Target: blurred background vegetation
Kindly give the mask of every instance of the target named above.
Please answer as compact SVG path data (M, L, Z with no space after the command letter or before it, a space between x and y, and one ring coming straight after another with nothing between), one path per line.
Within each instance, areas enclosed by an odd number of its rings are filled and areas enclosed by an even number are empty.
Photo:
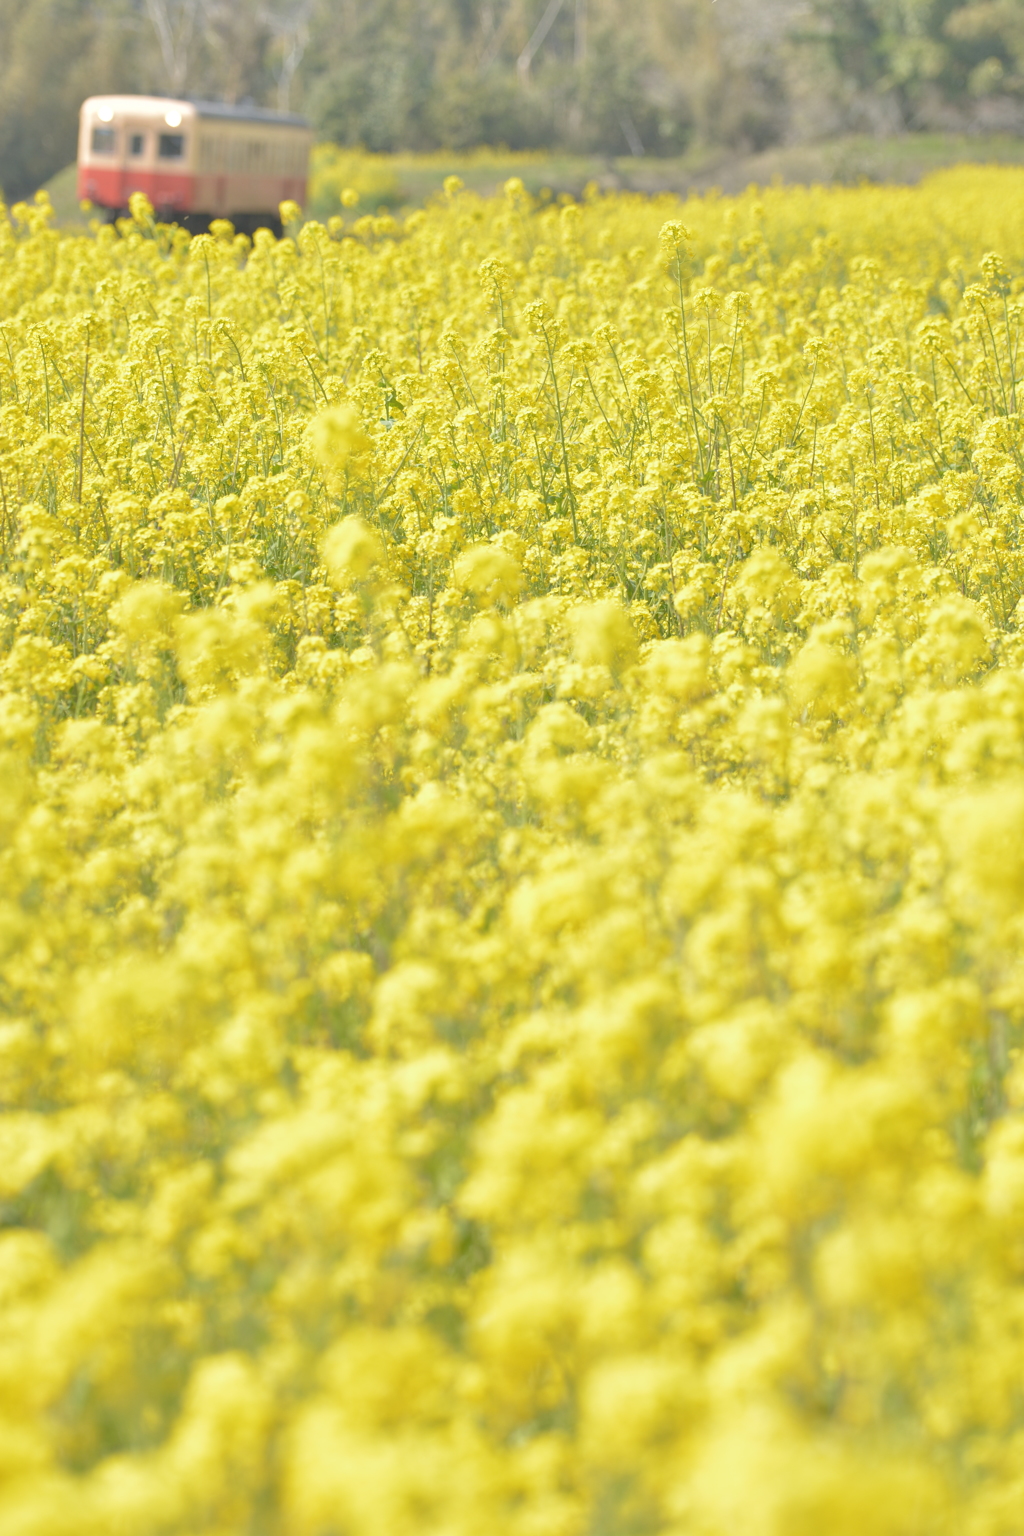
M882 174L907 165L872 147L896 136L928 135L932 147L910 150L908 164L961 156L963 141L986 136L1004 159L1024 129L1024 0L579 0L0 0L0 184L8 198L26 196L74 158L78 107L88 93L122 90L257 102L307 113L323 141L376 154L459 154L481 145L572 159L571 182L596 163L625 185L645 185L641 167L676 160L683 178L700 164L712 178L726 161L808 166L827 174ZM397 185L383 201L399 201L408 189ZM822 159L821 145L841 146Z

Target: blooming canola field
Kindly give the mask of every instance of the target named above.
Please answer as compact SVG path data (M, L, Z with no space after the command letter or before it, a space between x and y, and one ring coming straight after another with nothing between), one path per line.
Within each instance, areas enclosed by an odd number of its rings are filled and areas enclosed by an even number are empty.
M960 167L909 188L783 189L679 202L619 195L537 206L514 180L489 201L459 188L409 218L354 213L248 241L223 222L198 238L156 224L143 198L119 227L58 233L42 200L0 219L0 1522L7 1536L1020 1536L1024 1503L1024 597L1024 172Z

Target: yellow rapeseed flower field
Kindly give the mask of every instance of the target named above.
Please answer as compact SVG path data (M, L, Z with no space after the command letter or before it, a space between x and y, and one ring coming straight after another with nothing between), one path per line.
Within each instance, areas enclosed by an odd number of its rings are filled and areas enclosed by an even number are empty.
M1024 1529L1024 275L1024 171L956 169L915 188L787 189L679 203L622 196L535 207L514 180L492 201L460 189L403 221L370 215L249 241L221 223L199 238L157 225L143 198L117 229L55 233L43 201L0 220L0 1523L3 1536L1014 1536Z

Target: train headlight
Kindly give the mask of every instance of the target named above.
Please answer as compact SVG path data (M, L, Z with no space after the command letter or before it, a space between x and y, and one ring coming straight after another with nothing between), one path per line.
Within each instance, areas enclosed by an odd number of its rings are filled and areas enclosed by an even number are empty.
M112 121L114 114L113 109L109 107L102 107L97 110L97 115L100 121L107 123Z
M165 123L171 127L176 127L180 125L182 121L182 114L176 110L169 110L165 115Z

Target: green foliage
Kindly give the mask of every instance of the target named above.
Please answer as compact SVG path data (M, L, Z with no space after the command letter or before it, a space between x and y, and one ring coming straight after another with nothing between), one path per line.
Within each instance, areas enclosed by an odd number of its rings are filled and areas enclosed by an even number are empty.
M930 126L956 112L965 122L1019 119L1018 101L1024 88L1024 5L1021 0L973 0L961 5L955 0L815 0L814 9L819 29L817 33L839 78L865 96L871 95L894 108L898 127Z
M74 157L79 103L87 95L100 89L129 88L130 70L122 35L100 22L80 0L0 0L0 186L10 197L28 193Z
M85 94L112 89L254 101L305 111L324 140L377 153L463 151L478 145L602 156L675 156L719 149L739 155L855 131L958 130L971 133L1024 130L1024 0L809 0L648 0L643 7L616 0L289 0L0 0L0 187L9 199L26 196L74 156L77 109Z

